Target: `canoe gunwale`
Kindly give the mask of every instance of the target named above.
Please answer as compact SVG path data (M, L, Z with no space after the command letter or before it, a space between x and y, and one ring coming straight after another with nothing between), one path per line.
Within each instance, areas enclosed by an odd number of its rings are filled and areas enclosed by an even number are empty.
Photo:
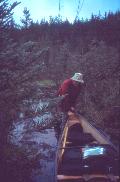
M74 179L74 180L77 179L81 179L85 180L85 182L89 181L89 180L97 178L98 179L102 179L100 178L104 179L113 180L110 182L116 182L116 180L119 180L119 176L104 175L96 174L92 175L88 175L78 176L73 176L61 175L57 175L57 179L59 180L63 180L67 179L67 180L71 179L69 180Z

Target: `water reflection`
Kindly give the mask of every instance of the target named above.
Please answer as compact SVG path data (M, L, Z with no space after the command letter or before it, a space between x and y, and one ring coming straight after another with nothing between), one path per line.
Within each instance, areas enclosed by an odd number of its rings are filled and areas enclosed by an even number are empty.
M52 114L48 112L41 116L37 116L31 119L28 119L15 122L14 125L13 129L11 132L11 142L17 145L18 147L23 148L24 151L27 152L28 158L36 158L39 163L39 165L37 169L32 169L32 173L31 176L34 182L54 182L55 164L55 155L57 143L56 130L53 129L55 128L51 128L43 130L39 130L39 126L40 122L46 120L50 120L54 119L53 115Z

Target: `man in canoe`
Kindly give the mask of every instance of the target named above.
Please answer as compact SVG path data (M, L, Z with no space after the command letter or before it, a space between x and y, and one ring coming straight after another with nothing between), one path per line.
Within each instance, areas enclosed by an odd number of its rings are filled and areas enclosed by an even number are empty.
M83 75L80 73L75 73L73 77L65 80L61 85L58 91L58 95L61 96L65 96L62 100L60 104L60 107L63 113L64 111L65 113L69 111L73 111L73 112L75 111L75 107L76 101L80 93L82 84L84 83L83 79Z

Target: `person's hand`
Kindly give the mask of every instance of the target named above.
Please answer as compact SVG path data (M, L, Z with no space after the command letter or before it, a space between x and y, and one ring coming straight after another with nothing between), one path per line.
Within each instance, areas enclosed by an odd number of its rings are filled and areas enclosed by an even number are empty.
M61 96L64 98L69 95L67 93Z
M75 112L75 108L73 107L72 107L69 109L73 112Z

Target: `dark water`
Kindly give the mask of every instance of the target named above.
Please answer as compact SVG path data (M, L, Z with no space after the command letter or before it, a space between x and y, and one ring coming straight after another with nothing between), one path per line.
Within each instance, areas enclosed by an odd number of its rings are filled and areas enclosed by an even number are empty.
M31 177L33 182L54 182L55 176L55 155L57 143L56 133L54 129L54 127L49 129L41 130L38 129L39 123L45 120L51 120L53 119L53 115L49 112L41 116L38 116L32 119L27 119L25 120L23 119L14 123L13 128L11 132L11 136L10 139L13 144L17 145L18 148L22 148L27 154L28 159L37 159L37 168L32 167L34 168L32 170Z

